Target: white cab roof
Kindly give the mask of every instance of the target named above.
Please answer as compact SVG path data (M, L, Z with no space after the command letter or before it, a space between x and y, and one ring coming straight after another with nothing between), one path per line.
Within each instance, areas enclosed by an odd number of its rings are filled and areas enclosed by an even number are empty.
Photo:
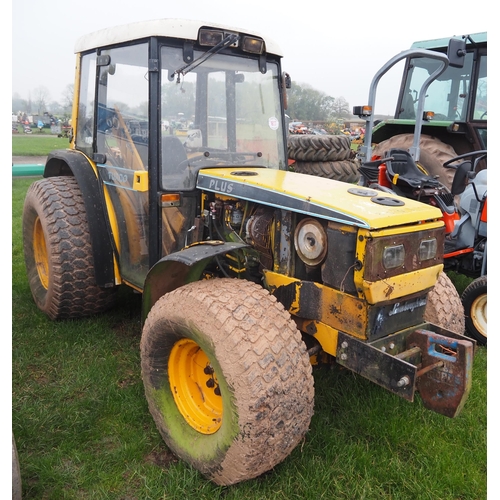
M79 38L75 45L75 53L81 52L99 47L103 47L128 41L156 36L161 36L192 40L197 40L199 28L203 26L222 29L227 31L241 33L258 36L264 39L266 44L266 52L282 56L282 52L280 48L273 40L258 33L239 28L203 21L180 19L157 19L159 20L142 21L125 25L108 28L85 35Z

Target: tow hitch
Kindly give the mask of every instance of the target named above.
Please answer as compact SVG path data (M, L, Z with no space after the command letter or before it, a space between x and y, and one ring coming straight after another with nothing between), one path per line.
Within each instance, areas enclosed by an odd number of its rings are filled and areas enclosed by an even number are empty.
M337 362L341 365L400 396L410 401L414 400L415 391L419 392L425 407L436 412L452 418L459 414L468 396L471 386L475 341L432 324L427 323L419 326L379 340L367 343L340 332L338 336Z

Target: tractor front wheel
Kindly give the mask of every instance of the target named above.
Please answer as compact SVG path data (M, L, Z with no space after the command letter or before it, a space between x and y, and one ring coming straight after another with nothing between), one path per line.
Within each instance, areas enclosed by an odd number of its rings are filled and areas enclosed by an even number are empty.
M463 292L461 297L464 308L466 333L477 341L479 345L487 346L487 276L481 276L470 283Z
M268 291L253 283L234 279L214 279L191 283L164 295L153 306L145 322L141 342L141 369L149 408L158 429L168 447L178 456L217 484L228 485L256 477L269 470L286 458L306 434L313 412L314 391L311 365L301 336L290 316Z
M435 286L428 295L427 300L427 304L424 315L424 320L441 327L462 335L465 333L464 308L459 294L450 278L443 272L441 272Z

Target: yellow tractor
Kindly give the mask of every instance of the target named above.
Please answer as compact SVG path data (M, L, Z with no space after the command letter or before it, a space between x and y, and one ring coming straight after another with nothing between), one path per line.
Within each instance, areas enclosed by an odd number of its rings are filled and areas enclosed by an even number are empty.
M119 287L128 286L142 294L141 371L150 412L169 449L217 484L227 485L255 478L285 459L308 432L314 405L313 364L334 361L411 402L418 391L426 408L454 418L463 408L471 386L474 341L423 320L428 296L442 272L444 227L438 208L364 187L288 171L285 96L291 80L281 69L281 50L273 40L246 30L191 21L164 19L111 28L82 37L76 43L76 73L71 137L68 149L53 151L47 158L43 179L33 183L26 196L23 218L24 252L30 287L37 306L52 319L77 318L103 312L115 303ZM171 125L182 115L182 135Z

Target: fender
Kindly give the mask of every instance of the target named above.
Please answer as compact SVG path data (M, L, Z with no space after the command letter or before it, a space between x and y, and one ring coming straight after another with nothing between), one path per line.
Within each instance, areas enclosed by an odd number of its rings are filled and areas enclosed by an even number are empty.
M89 159L81 152L74 150L53 150L48 156L43 176L47 178L57 176L74 176L76 179L82 193L88 221L94 262L96 284L101 287L115 287L115 280L113 260L113 248L110 236L110 231L99 181L94 167Z
M210 262L216 256L244 248L248 248L249 245L242 243L230 243L216 240L201 242L162 258L148 271L144 285L142 303L142 323L143 325L149 312L158 299L165 294L188 283L198 281L201 276L203 271Z

